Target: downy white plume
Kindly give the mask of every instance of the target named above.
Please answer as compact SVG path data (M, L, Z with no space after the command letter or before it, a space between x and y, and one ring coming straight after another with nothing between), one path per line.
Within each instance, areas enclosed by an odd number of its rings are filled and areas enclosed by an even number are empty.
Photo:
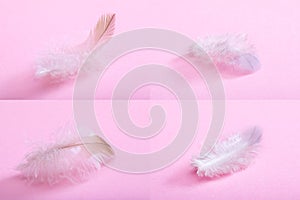
M48 77L53 80L58 81L62 81L68 78L71 78L75 76L85 60L89 55L93 49L109 40L112 36L114 31L115 23L115 14L109 14L101 16L95 27L91 30L89 35L85 42L81 44L76 46L60 47L51 49L46 53L41 56L38 59L36 63L37 67L36 73L36 77Z
M110 146L103 139L96 135L93 135L80 138L71 129L65 132L61 139L52 142L52 143L39 146L27 155L22 163L17 168L21 173L22 176L31 183L47 183L51 185L67 180L74 183L82 181L88 178L90 174L100 168L101 164L104 160L113 157L113 152Z
M194 57L200 59L207 53L223 76L227 77L232 76L236 76L253 73L260 69L260 63L255 53L253 45L248 42L246 34L240 34L230 35L226 34L228 35L210 36L206 37L202 39L199 39L196 46L192 47L191 54Z
M251 162L256 155L260 140L262 135L261 130L256 127L239 134L234 135L221 142L217 143L212 150L208 154L203 157L197 157L192 160L192 166L196 167L198 176L203 177L210 177L210 178L232 173L246 168Z

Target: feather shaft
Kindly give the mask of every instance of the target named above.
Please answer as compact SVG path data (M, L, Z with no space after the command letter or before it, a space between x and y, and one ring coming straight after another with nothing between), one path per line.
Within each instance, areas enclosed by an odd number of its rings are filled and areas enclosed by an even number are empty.
M26 155L24 162L20 164L17 168L25 179L32 183L47 183L51 185L55 184L64 180L68 180L71 182L78 182L87 178L90 174L98 169L105 158L111 158L113 155L113 151L109 144L104 141L103 139L96 135L89 136L81 138L76 137L75 132L72 130L63 134L72 133L72 135L63 135L68 138L58 140L54 143L41 146Z
M107 14L101 16L97 22L94 28L90 31L89 35L86 40L82 43L78 45L62 47L55 48L51 49L45 54L40 56L37 60L36 65L37 67L35 75L39 78L44 77L49 77L51 81L55 82L59 82L63 81L67 79L74 78L77 74L80 68L86 59L91 53L94 49L108 41L113 35L115 27L115 14Z

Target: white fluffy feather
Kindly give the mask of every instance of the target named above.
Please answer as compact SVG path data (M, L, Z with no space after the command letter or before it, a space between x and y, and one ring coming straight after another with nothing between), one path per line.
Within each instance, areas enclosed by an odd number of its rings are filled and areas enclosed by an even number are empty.
M86 51L72 50L66 47L59 47L61 48L51 49L47 53L40 56L39 58L36 62L37 68L36 73L36 77L43 77L47 76L51 78L53 80L60 81L76 76L77 72L79 68L83 63L89 54L89 51Z
M21 173L22 176L31 183L47 183L51 185L67 180L74 183L87 179L91 173L99 169L101 164L105 158L110 158L113 154L112 150L106 142L97 135L93 135L82 138L80 138L70 129L59 139L48 144L40 145L27 155L22 163L17 168Z
M79 45L75 46L67 46L57 47L49 50L38 58L36 62L37 69L35 74L37 78L44 77L48 77L56 82L64 80L76 76L78 71L86 59L93 49L109 40L112 35L113 35L115 23L115 14L108 14L102 16L98 21L95 27L91 30L89 35L85 42Z
M224 141L217 143L211 151L206 156L202 157L198 157L192 160L192 166L196 167L198 176L203 177L216 177L227 174L233 173L240 170L245 169L251 163L257 152L257 149L262 135L261 130L256 127L246 131L243 133L234 135L230 137Z
M210 36L198 40L197 45L192 48L191 52L194 57L201 59L201 57L206 56L205 54L206 52L220 71L222 75L227 76L233 76L253 73L254 72L260 69L260 63L255 53L253 45L249 43L245 34L236 34L232 35L226 34L228 35Z

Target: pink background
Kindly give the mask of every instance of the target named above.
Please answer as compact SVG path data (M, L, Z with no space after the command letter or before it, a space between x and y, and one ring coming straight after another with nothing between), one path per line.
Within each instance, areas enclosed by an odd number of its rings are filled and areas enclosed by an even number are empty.
M260 1L220 0L192 0L181 3L174 1L150 0L118 1L108 0L104 1L38 0L0 0L0 99L19 99L0 101L1 132L0 137L0 199L7 199L175 199L300 199L299 189L300 173L299 151L300 83L298 60L300 49L300 22L299 1L295 0ZM210 102L199 100L199 111L201 115L199 122L199 133L192 145L182 158L169 167L155 173L139 175L121 173L104 167L89 181L76 185L62 185L54 187L42 186L29 186L19 179L14 168L22 159L23 155L29 150L26 140L37 141L48 137L53 131L73 119L72 100L73 82L69 82L61 85L49 85L33 78L33 63L38 53L46 48L49 42L62 40L71 35L73 40L80 40L93 25L101 13L113 12L117 14L116 33L147 27L165 28L177 31L195 39L199 36L228 33L247 33L250 39L255 45L263 68L255 74L239 78L223 80L227 99L226 106L226 117L223 130L224 136L237 131L241 131L250 126L255 125L262 127L264 133L261 151L254 164L242 172L215 180L202 180L197 177L189 164L191 156L197 154L209 125L211 112ZM95 106L99 122L112 141L130 151L136 152L152 150L143 148L145 144L122 136L115 138L114 134L122 134L116 127L111 117L110 103L106 101L98 101ZM112 83L132 66L152 60L145 56L141 57L133 54L112 66L105 79L103 85L109 85L95 95L99 98L107 98L111 93ZM173 124L178 118L176 104L164 101L160 101L172 113L168 119L166 130L156 139L154 149L167 145L174 130ZM147 110L150 104L146 101L133 101L130 112L134 121L141 126L149 121ZM137 98L148 98L151 90L146 88L136 93ZM154 56L150 58L167 63L173 63L166 57Z
M273 1L263 0L244 1L236 0L221 1L217 0L202 1L196 0L185 1L181 4L175 1L147 0L132 1L98 0L81 1L63 0L26 0L22 1L12 0L0 0L1 17L0 22L1 31L0 44L0 98L5 99L70 99L72 95L73 82L56 86L45 85L42 81L33 80L33 62L40 51L47 49L48 44L68 37L73 38L75 32L82 40L89 29L94 26L98 18L102 13L113 12L117 14L116 27L116 34L134 29L148 27L166 28L180 32L194 39L212 34L237 33L247 33L250 39L255 45L262 64L262 69L254 75L232 80L224 80L227 99L296 99L300 97L299 89L300 85L298 60L300 48L299 0L277 0ZM120 63L110 70L119 71L126 70L132 63ZM98 97L107 97L109 86Z
M253 164L246 170L233 175L213 180L199 179L189 164L192 156L198 153L202 142L208 128L210 108L208 102L203 101L199 102L200 117L198 134L189 150L174 164L160 171L154 173L137 175L118 172L103 166L89 181L75 185L59 185L54 187L44 186L29 186L18 178L18 173L13 169L22 159L23 155L29 150L28 145L24 142L29 140L36 141L49 137L52 131L72 119L72 104L68 101L4 101L0 103L2 130L0 144L0 155L1 159L0 166L0 199L101 199L105 200L112 199L197 199L253 199L257 200L270 199L278 200L285 199L299 199L300 194L299 187L300 175L299 171L300 163L298 159L300 155L299 146L299 133L300 125L298 121L300 114L300 106L299 101L255 101L227 101L226 120L224 124L224 136L237 131L241 131L252 125L261 125L264 133L262 147L258 156ZM96 106L96 111L104 132L108 137L116 134L123 135L111 121L110 101L97 101ZM149 116L146 112L139 112L143 107L147 109L148 101L134 101L131 111L136 123L143 124ZM130 143L123 139L114 137L113 143L131 152L141 152L141 145L146 146L143 140ZM161 141L154 147L158 148L163 145L167 145L170 140L172 127L167 124L176 121L175 117L167 118L166 128L160 135ZM174 104L165 109L177 110ZM123 146L119 145L120 140L124 141ZM149 150L144 148L145 152Z

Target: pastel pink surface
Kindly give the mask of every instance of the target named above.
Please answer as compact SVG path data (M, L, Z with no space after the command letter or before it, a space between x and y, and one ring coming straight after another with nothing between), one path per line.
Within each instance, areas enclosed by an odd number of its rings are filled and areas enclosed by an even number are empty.
M0 0L0 99L30 99L34 101L0 101L1 132L0 137L0 199L162 199L295 199L299 199L300 164L299 159L300 154L298 141L300 104L296 99L300 99L299 56L300 48L299 1L295 0L258 1L218 0L205 1L193 0L182 2L164 0L134 0L130 1L108 0L73 1L69 0L37 0L11 1ZM263 68L255 74L235 79L223 79L226 95L226 119L223 130L224 136L237 131L241 131L250 126L255 125L262 127L264 136L261 150L253 165L243 172L211 181L199 179L189 165L191 156L198 153L209 125L211 106L209 102L199 101L200 108L199 133L184 156L171 166L155 173L138 175L122 173L104 167L89 181L76 185L60 185L56 187L40 186L29 186L19 179L18 174L14 169L28 150L27 140L38 141L46 138L56 129L73 119L72 101L73 81L58 85L50 85L46 82L34 79L34 61L37 55L55 41L60 41L65 38L79 40L85 37L85 33L92 27L100 15L109 12L117 13L116 34L134 29L148 27L164 28L174 30L184 34L193 39L213 34L236 33L247 33L250 39L255 46ZM151 145L147 146L147 141L137 141L121 133L111 117L110 102L100 100L95 107L99 122L111 141L115 144L132 152L148 152L168 144L173 136L178 120L176 101L162 101L169 113L165 132L149 141ZM134 66L152 61L156 61L177 67L172 58L161 56L159 52L142 53L127 55L115 63L108 71L97 91L96 97L100 99L109 97L115 84L123 74ZM141 126L149 123L148 109L151 103L144 101L133 101L130 112L134 122ZM137 92L134 97L144 99L154 96L164 99L171 97L160 88L146 88ZM201 99L210 96L202 85L194 84L193 88ZM67 38L74 34L77 38ZM182 72L189 76L190 71ZM62 101L50 101L57 99Z
M18 1L14 0L8 1L0 0L1 15L0 22L1 30L0 45L0 99L71 99L73 90L73 83L71 82L57 86L50 86L33 79L34 69L33 64L38 53L46 49L47 44L78 33L86 32L91 28L102 13L113 12L117 14L116 33L120 33L134 29L148 27L166 28L182 33L194 39L213 34L236 33L247 33L251 41L255 45L262 64L262 69L254 75L241 78L223 81L228 99L292 99L300 97L299 89L300 85L298 61L298 57L300 38L300 26L298 20L300 16L298 11L299 1L295 0L285 1L281 0L271 1L241 1L237 0L221 1L216 0L208 1L193 0L182 3L174 1L147 0L137 1L124 1L118 0L108 1L100 0L80 1L63 0L45 1L32 0ZM105 85L109 86L97 98L105 98L110 91L110 85L114 82L109 78ZM118 71L123 68L128 70L133 63L120 64L113 70ZM136 95L139 99L148 97L148 90ZM134 59L139 60L139 56Z
M36 141L47 138L57 127L72 119L72 101L0 101L2 127L0 156L0 199L131 199L245 199L299 199L298 184L300 180L300 175L299 171L300 163L298 158L300 154L298 141L300 125L296 122L299 118L300 106L299 101L227 101L227 107L226 120L224 124L224 136L257 124L263 127L263 140L260 152L254 163L246 170L233 175L213 180L199 179L190 165L191 156L197 153L206 133L210 119L209 101L199 101L200 120L198 134L188 151L174 164L158 172L147 174L129 174L120 172L104 167L88 181L81 184L71 185L60 185L52 187L39 185L35 186L29 186L17 176L19 174L13 169L20 161L29 148L24 142L29 139ZM111 130L120 133L111 117L109 100L96 102L98 120L104 131L109 137ZM133 120L139 125L145 123L149 116L145 111L149 106L149 101L134 101L130 110ZM137 141L128 142L131 138L125 140L123 136L113 140L114 144L120 146L118 142L129 144L122 147L132 152L141 152L141 147L146 145ZM160 143L156 146L167 145L170 140L172 128L167 125L162 135L167 133L168 137L160 136ZM174 113L167 117L167 123L172 123L178 116L174 111L176 106L175 102L166 109L166 113ZM135 144L135 148L127 148ZM167 101L160 101L162 105Z

